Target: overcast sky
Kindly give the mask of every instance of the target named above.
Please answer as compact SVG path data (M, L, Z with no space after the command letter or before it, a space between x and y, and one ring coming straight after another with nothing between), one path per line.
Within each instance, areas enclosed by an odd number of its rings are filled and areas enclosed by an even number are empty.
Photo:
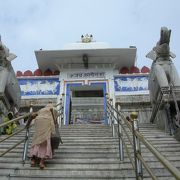
M125 48L132 45L137 47L137 66L140 67L146 66L150 67L152 62L151 60L146 58L145 55L154 47L160 36L160 29L162 26L166 26L172 30L170 43L171 51L176 54L177 57L173 60L180 74L180 19L180 0L98 0L0 0L0 32L2 41L10 50L18 56L12 63L15 71L19 70L24 71L28 69L33 71L38 68L33 50L38 50L41 48L44 50L55 50L62 49L64 44L79 41L81 35L86 33L93 34L94 40L102 42L108 42L112 48Z

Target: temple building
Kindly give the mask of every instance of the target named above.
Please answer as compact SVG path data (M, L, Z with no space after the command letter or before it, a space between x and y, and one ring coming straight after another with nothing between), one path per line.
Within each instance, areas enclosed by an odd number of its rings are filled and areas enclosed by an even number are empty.
M62 98L64 106L64 124L66 125L76 123L108 123L106 115L107 110L106 105L107 98L112 98L112 102L115 105L120 104L122 110L128 115L128 113L134 110L138 111L140 121L145 121L149 119L151 111L148 86L148 82L149 68L145 66L139 69L135 64L137 56L137 50L135 46L130 46L127 48L111 48L108 43L102 42L97 42L93 40L93 36L86 34L85 36L81 35L81 41L65 45L63 49L59 50L45 50L41 49L35 51L35 54L39 68L33 72L30 70L23 72L19 71L16 73L21 89L21 107L24 111L28 111L30 104L33 104L34 109L38 109L46 104L51 100L54 104L59 103Z

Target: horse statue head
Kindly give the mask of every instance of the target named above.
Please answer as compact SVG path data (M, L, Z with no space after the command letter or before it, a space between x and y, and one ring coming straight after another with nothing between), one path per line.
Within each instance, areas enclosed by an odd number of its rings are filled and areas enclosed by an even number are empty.
M157 43L155 47L146 55L146 57L152 59L154 61L158 60L160 58L162 60L166 60L171 58L175 58L176 56L175 54L170 51L170 47L169 46L170 40L171 30L166 27L162 27L160 33L160 39Z
M2 107L0 107L0 108L4 107L4 113L12 106L17 105L18 108L20 105L20 97L21 99L20 88L14 70L11 64L11 61L16 58L16 55L12 54L9 50L2 42L0 36L0 97L0 103Z
M0 66L6 67L9 63L10 62L17 57L15 54L9 52L9 49L3 44L1 40L1 35L0 37Z

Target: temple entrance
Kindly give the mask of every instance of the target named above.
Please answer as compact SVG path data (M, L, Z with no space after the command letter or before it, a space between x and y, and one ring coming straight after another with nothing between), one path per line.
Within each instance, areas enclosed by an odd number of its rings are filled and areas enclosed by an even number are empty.
M68 120L68 124L84 124L95 123L102 124L106 123L106 113L105 100L106 102L105 96L106 90L105 86L99 85L89 85L91 86L86 85L82 86L82 85L77 86L70 85L66 101L68 102L69 100L68 106L65 106L70 110L65 110L69 112L67 120L66 118L66 125Z
M72 89L72 94L71 99L72 103L71 120L70 122L73 124L82 123L102 123L104 115L104 108L103 103L104 105L104 99L103 90L102 88L92 87L89 90L89 87L82 87L78 88Z

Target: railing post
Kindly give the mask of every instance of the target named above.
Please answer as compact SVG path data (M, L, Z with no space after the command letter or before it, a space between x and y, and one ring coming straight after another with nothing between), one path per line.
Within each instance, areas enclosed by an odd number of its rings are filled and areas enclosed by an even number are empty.
M105 94L106 98L106 113L107 123L110 124L109 113L108 102L109 104L108 100L109 102L109 98L108 93Z
M111 117L110 120L111 118L110 122L111 120L112 130L112 135L114 138L115 134L114 123L114 119L113 112L114 114L113 109L110 110ZM113 99L111 97L110 102L111 107L113 107Z
M119 116L120 107L121 106L117 105L117 112L118 126L118 132L119 146L119 156L121 161L125 160L124 159L123 143L122 139L123 139L122 124L122 122Z
M23 158L22 156L23 164L24 164L26 160L28 147L29 141L29 127L26 128L26 133L24 145L23 152Z
M107 102L108 116L108 123L110 127L112 125L111 118L111 109L110 111L111 102L109 96L107 98Z
M138 118L138 116L136 112L132 112L130 115L130 116L132 120L131 123L132 121L132 129L133 137L134 153L135 164L136 178L137 180L142 179L143 179L143 174L142 165L141 161L137 158L137 154L140 154L141 156L141 151L140 142L138 138L136 137L135 132L135 131L139 131L138 124L137 116Z
M62 113L62 98L60 98L59 107L58 113L59 117L58 115L58 122L60 128L62 123L62 121L61 123Z
M108 112L108 123L110 127L111 125L111 117L110 104L110 98L108 97L107 101L108 109L107 114Z
M22 159L23 163L24 164L26 160L28 148L29 140L29 126L26 127L26 132L24 146L23 151L23 155ZM29 112L32 113L33 111L33 105L31 102L30 107L30 108ZM28 120L26 124L27 126L28 122L29 121L30 121L29 117Z
M29 112L32 113L33 111L33 104L31 102Z
M65 95L66 94L62 93L62 107L61 120L61 125L64 124L66 123L62 121L64 121L64 107L65 99Z

